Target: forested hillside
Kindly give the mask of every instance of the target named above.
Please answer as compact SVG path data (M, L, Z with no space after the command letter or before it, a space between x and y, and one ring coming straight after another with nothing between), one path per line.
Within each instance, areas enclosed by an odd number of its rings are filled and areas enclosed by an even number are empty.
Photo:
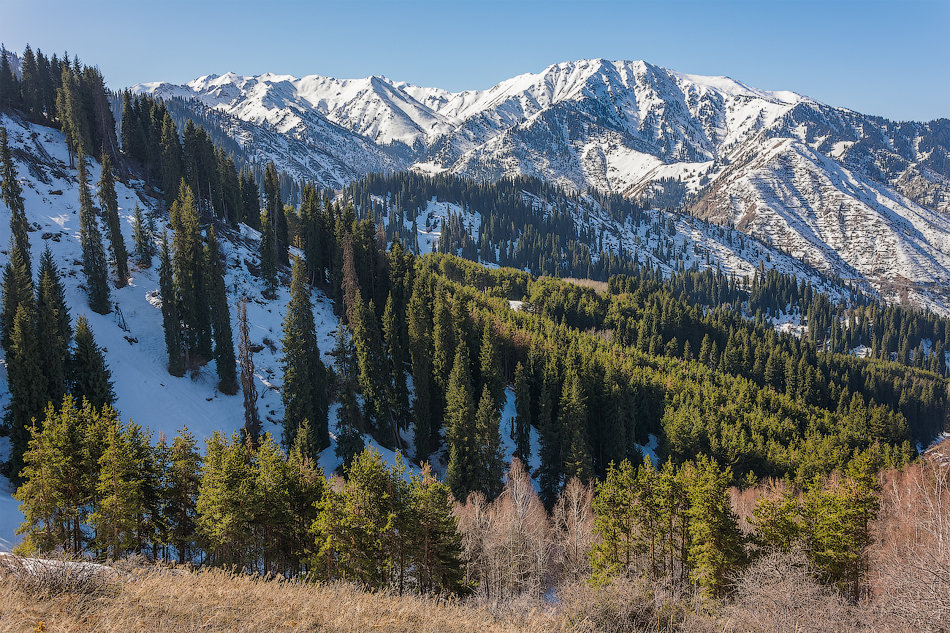
M11 241L4 257L0 334L6 375L5 468L23 513L18 551L35 556L60 553L110 562L131 555L320 581L348 581L370 590L468 595L491 600L549 596L576 582L605 588L641 578L670 591L671 627L687 621L688 600L726 606L774 554L804 566L803 584L856 605L878 594L870 569L908 580L876 557L882 542L897 543L924 568L939 573L926 552L945 551L940 513L905 542L875 530L909 530L909 518L884 505L887 481L919 481L914 504L945 496L946 472L917 462L919 450L950 426L947 356L950 322L932 313L881 304L871 292L820 275L739 233L650 211L615 197L569 194L530 178L479 184L452 176L372 175L339 193L288 180L273 164L249 165L194 120L180 125L164 102L147 96L109 95L94 68L28 51L18 73L0 65L0 176ZM576 230L578 214L612 216L645 242ZM728 246L736 268L725 272L702 250ZM122 107L119 125L108 107L110 99ZM788 269L766 270L774 259Z

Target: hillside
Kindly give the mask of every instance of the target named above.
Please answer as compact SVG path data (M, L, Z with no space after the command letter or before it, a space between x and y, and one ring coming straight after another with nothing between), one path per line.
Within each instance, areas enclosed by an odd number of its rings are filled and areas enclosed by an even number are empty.
M506 80L487 90L456 92L415 86L376 76L357 80L267 74L251 77L209 75L180 86L157 82L137 85L132 90L165 98L188 99L229 116L228 131L253 158L275 161L294 175L337 189L366 173L414 168L425 173L447 172L490 181L518 175L534 176L577 192L590 188L639 200L649 207L675 208L701 218L734 227L827 274L871 285L886 298L942 311L950 309L947 283L950 278L950 178L946 120L898 123L827 105L792 92L759 90L729 78L688 75L647 63L596 59L562 63ZM348 169L329 168L330 156Z

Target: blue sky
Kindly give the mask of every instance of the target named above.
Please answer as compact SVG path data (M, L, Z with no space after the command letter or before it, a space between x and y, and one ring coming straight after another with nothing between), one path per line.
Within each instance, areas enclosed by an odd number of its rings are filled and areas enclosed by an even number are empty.
M243 75L268 72L358 77L381 73L394 79L455 90L488 87L505 78L525 72L535 72L554 62L581 58L640 59L688 73L731 76L758 88L794 90L825 102L895 119L928 119L950 116L950 0L852 0L665 1L643 2L600 0L569 2L559 0L399 1L341 0L333 3L282 0L149 1L0 0L0 41L19 52L27 42L49 53L67 50L100 67L111 87L118 88L142 81L165 80L180 83L200 75L233 71Z

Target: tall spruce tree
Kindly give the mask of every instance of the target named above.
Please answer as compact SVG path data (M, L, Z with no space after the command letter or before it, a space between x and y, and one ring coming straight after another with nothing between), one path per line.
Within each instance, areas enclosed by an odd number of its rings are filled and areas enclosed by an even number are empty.
M169 246L168 234L163 234L161 246L161 254L159 272L160 293L162 300L162 312L164 336L168 358L168 372L174 376L183 376L185 372L185 364L178 306L178 301L175 290L173 266Z
M277 282L277 264L275 246L275 235L269 213L265 210L261 217L262 232L261 236L260 251L260 264L261 274L265 285L263 293L264 297L272 299L276 298Z
M241 384L243 397L245 422L242 431L245 438L249 438L252 444L256 445L259 439L261 430L261 424L257 408L257 399L256 380L254 372L253 351L251 347L247 315L247 296L242 296L238 303L239 341L239 355L241 370Z
M287 446L293 446L299 428L305 420L309 421L311 437L307 439L311 455L315 455L329 446L326 370L321 360L316 335L306 264L299 258L295 258L293 267L289 302L283 324L282 353L281 364L284 376L282 395L285 408L284 431L284 441Z
M207 267L211 296L210 306L214 344L214 355L219 382L218 389L231 396L237 392L236 365L234 347L224 274L224 265L215 233L212 226L207 233Z
M449 452L449 460L446 473L446 481L456 498L464 501L470 492L478 489L478 462L481 456L475 421L475 407L473 401L468 349L464 342L460 342L456 347L455 357L446 392L445 428Z
M190 187L181 181L179 195L171 209L171 224L175 231L172 250L172 260L175 287L182 330L182 338L186 355L186 367L209 360L213 357L210 303L210 293L205 253L194 196Z
M557 423L562 435L563 457L562 471L566 481L575 477L586 483L593 477L593 466L587 438L587 409L585 399L577 372L571 369L564 383L562 395L558 410L558 419Z
M133 229L133 240L135 248L135 260L137 265L143 268L149 268L152 264L152 259L155 254L154 233L154 223L151 216L145 217L140 206L137 203L134 208Z
M106 363L105 356L102 349L96 344L87 319L83 316L78 316L76 324L75 337L75 345L70 362L70 390L73 396L80 400L87 399L95 408L100 408L104 405L113 406L115 399L110 371Z
M44 368L40 365L41 358L37 328L35 305L31 297L21 302L18 306L11 335L11 344L7 358L7 370L10 395L11 459L11 478L14 483L20 483L20 472L23 466L23 456L28 447L33 419L41 416L49 399Z
M364 302L361 292L357 291L352 309L351 322L351 329L358 362L358 380L364 401L364 416L374 423L378 432L378 438L383 444L399 448L400 438L393 418L389 396L391 392L391 374L373 304Z
M495 333L491 319L486 317L483 326L483 335L480 350L479 373L481 385L488 387L489 391L497 406L502 407L505 402L505 379L501 367Z
M170 207L178 196L179 184L184 176L182 152L176 127L169 113L165 112L161 127L160 151L162 175L162 185L166 207Z
M124 287L128 282L128 255L122 233L115 187L115 181L108 153L103 152L101 162L102 169L98 187L98 195L106 226L106 232L110 247L110 252L114 262L117 287Z
M340 458L344 472L348 471L353 459L365 448L362 434L365 424L357 399L357 380L358 368L355 348L345 324L341 323L338 328L334 352L337 393L337 400L339 404L336 441L336 454Z
M56 266L51 252L47 247L41 258L39 273L39 284L37 290L37 321L41 362L47 381L46 388L49 400L57 403L61 401L67 386L67 369L69 357L69 347L72 336L72 330L69 312L65 299L65 292L60 279L60 274Z
M0 127L0 186L3 202L11 212L10 223L14 246L19 252L23 262L25 263L28 276L32 277L32 270L31 251L28 232L29 228L25 213L22 190L19 184L8 141L6 128Z
M476 444L480 450L476 464L478 471L475 488L485 494L487 498L492 499L501 492L504 467L499 424L501 419L500 409L488 385L485 385L476 411L475 422Z
M264 180L265 198L267 217L272 226L274 237L274 242L272 246L274 250L274 260L279 265L289 265L288 249L289 245L287 221L281 198L280 184L276 166L271 161L265 169Z
M531 417L531 386L528 372L520 362L515 367L515 381L514 385L516 414L513 431L513 439L515 443L514 455L526 463L531 456L530 439Z
M435 431L433 421L432 399L431 326L430 300L426 291L426 280L420 276L416 278L407 311L409 348L414 387L413 416L413 425L415 453L415 461L424 462L433 451Z
M12 245L10 259L4 267L2 284L3 288L2 305L0 312L0 343L5 351L9 352L16 313L20 304L26 300L32 301L33 293L33 283L26 265L22 257L21 251Z
M96 212L89 189L84 151L80 148L77 154L78 168L78 178L80 190L80 240L82 251L83 270L86 280L86 289L90 308L101 315L111 312L111 299L106 258Z
M389 362L389 369L392 378L390 382L391 388L388 397L396 426L400 429L405 429L409 426L410 415L409 394L406 376L407 369L400 322L403 319L398 319L392 292L389 293L383 315L383 334Z

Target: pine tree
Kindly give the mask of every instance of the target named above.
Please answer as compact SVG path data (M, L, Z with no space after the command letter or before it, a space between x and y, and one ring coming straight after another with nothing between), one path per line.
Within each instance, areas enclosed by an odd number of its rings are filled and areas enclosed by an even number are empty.
M285 406L284 439L287 446L293 446L298 429L304 420L309 420L312 437L308 438L311 455L315 455L329 446L326 370L321 360L317 341L306 266L302 259L295 258L293 268L289 302L283 324L282 352L281 365L284 374L282 397Z
M593 507L595 519L593 529L595 534L600 537L591 550L592 577L602 583L612 577L629 575L633 573L638 551L639 512L635 503L636 493L636 478L634 469L629 461L625 459L616 465L612 464L608 467L605 479L597 484Z
M66 396L57 410L50 404L46 409L42 424L38 422L26 431L29 449L22 456L21 485L13 496L21 502L24 520L16 533L24 536L23 542L17 546L17 551L24 554L53 552L57 550L79 554L83 547L82 519L90 497L84 487L86 467L85 450L85 433L89 422L85 415L92 409L79 410L70 396Z
M273 225L266 210L261 216L262 234L260 248L260 263L261 275L264 281L265 286L263 294L266 298L272 299L276 297L277 281L277 263L275 249L275 237L273 229Z
M462 341L457 347L453 368L449 378L446 396L445 426L447 442L449 450L449 460L446 473L446 481L457 499L465 500L470 492L478 488L477 463L480 457L480 449L475 422L475 410L472 394L472 384L470 374L468 348Z
M161 123L161 131L160 150L162 175L161 180L166 207L170 207L174 203L179 191L179 184L184 176L182 152L176 127L170 115L166 112Z
M111 312L111 302L106 259L96 213L89 190L86 169L85 155L80 147L77 155L78 165L78 178L80 189L80 239L83 255L83 270L86 280L86 288L90 308L101 315Z
M355 348L345 325L341 323L338 329L336 343L333 353L335 360L335 367L337 386L337 399L339 404L336 443L336 454L341 460L344 472L348 470L352 461L365 448L361 431L366 427L357 399L357 380L358 368Z
M3 202L11 212L10 225L13 238L13 243L26 267L27 275L32 278L32 270L31 251L28 232L29 228L25 213L22 191L18 181L10 149L8 145L7 132L5 128L0 127L0 189L2 193Z
M200 483L201 458L193 435L188 431L187 427L183 427L174 438L169 453L170 467L165 477L165 486L163 491L165 515L167 523L169 544L175 548L180 563L193 559L197 546L197 521L196 504Z
M180 377L184 375L185 369L178 305L173 276L173 267L169 247L169 242L167 234L163 234L161 248L161 255L159 272L160 292L162 300L162 310L164 337L168 356L168 370L171 375Z
M515 448L514 455L527 464L531 454L530 439L531 417L531 387L527 370L519 362L515 369L515 379L514 390L515 394L516 416L514 423L514 436Z
M466 593L472 588L466 583L462 558L461 536L458 532L458 521L453 512L454 505L451 490L434 476L429 465L425 464L419 476L413 475L410 482L409 495L413 530L412 535L413 548L411 566L415 571L419 591L424 594L441 592Z
M210 304L213 336L214 340L214 355L219 382L218 389L231 396L237 392L236 368L233 339L224 275L224 265L217 240L213 228L209 228L207 238L207 267L211 296Z
M408 427L410 414L409 395L406 378L406 360L403 346L401 328L398 321L393 299L393 293L389 292L383 315L383 333L389 364L390 375L392 376L391 385L391 392L388 397L396 425L400 430Z
M87 319L83 316L79 316L76 323L75 338L75 345L70 362L70 385L72 395L81 401L86 398L95 408L100 408L104 405L113 405L115 400L111 378L111 372L107 366L103 350L96 344Z
M485 494L487 498L492 499L500 493L502 488L502 477L504 470L504 465L499 425L501 417L500 411L488 385L484 385L475 418L475 425L476 443L479 448L479 454L476 464L478 472L476 489Z
M690 576L702 589L705 594L712 596L720 595L725 588L729 578L740 567L745 556L742 536L739 530L736 517L732 510L728 489L731 473L729 469L723 471L713 459L701 456L695 467L695 473L688 487L689 503L689 535L690 539L689 556L691 570Z
M565 479L577 478L583 482L589 482L593 476L593 470L590 452L587 439L587 411L586 404L578 376L575 371L571 371L565 381L561 400L559 405L558 426L563 434L564 460L562 469Z
M19 250L11 246L11 256L4 268L3 281L2 311L0 311L0 341L4 350L9 353L15 317L20 304L25 301L32 301L34 289L30 274Z
M41 358L37 328L35 305L31 297L20 303L17 310L11 335L11 343L7 357L7 372L11 401L9 406L12 450L10 459L12 480L18 483L23 463L23 455L29 444L30 434L29 430L34 417L40 416L49 400L46 377L40 362Z
M289 265L288 248L289 244L287 220L281 199L279 179L275 164L271 161L265 169L264 184L267 219L271 223L275 242L271 245L274 250L274 260L277 265Z
M67 367L69 356L69 345L72 338L72 330L69 312L65 299L65 292L60 280L60 274L54 262L52 254L47 247L41 258L39 274L39 286L37 290L37 322L38 328L40 361L47 379L46 390L49 400L59 403L66 391Z
M0 106L7 107L15 107L19 105L19 89L9 61L7 52L4 46L0 46Z
M140 478L134 454L127 435L118 421L113 419L106 434L106 443L99 461L99 476L96 485L97 499L89 521L95 532L95 547L106 559L115 560L136 548L136 533L140 516L144 511L143 482Z
M378 439L386 445L399 447L398 431L393 423L389 395L391 391L391 378L388 361L385 356L381 334L377 322L373 305L364 303L361 293L357 292L354 302L351 326L352 337L357 356L358 374L358 381L364 401L364 416L374 422L379 433Z
M254 370L253 355L250 342L247 314L247 296L242 296L238 303L239 339L239 355L241 370L241 385L244 401L244 412L245 422L242 430L244 438L249 438L252 445L256 445L260 436L261 424L257 408L257 394Z
M150 217L146 220L139 205L137 203L134 208L133 230L132 234L135 247L135 260L137 265L143 268L149 268L152 264L152 259L155 254L154 233L153 221Z
M114 176L108 154L104 152L101 161L102 170L100 180L98 184L98 195L106 226L106 232L110 245L110 252L115 264L115 271L118 287L126 286L129 274L128 269L128 255L122 233L119 215Z
M432 367L430 351L432 347L430 302L426 292L425 279L417 277L407 310L409 347L414 386L413 421L415 460L420 463L427 460L433 449L435 431L433 421Z
M172 250L172 261L177 301L182 330L182 339L186 355L186 367L212 359L213 354L211 326L210 297L206 260L195 201L191 188L182 181L180 185L179 195L171 209L171 224L175 231Z
M502 407L505 402L505 379L500 364L498 349L493 325L490 319L486 319L483 328L483 334L480 351L480 374L481 384L488 387L489 391L497 406Z

